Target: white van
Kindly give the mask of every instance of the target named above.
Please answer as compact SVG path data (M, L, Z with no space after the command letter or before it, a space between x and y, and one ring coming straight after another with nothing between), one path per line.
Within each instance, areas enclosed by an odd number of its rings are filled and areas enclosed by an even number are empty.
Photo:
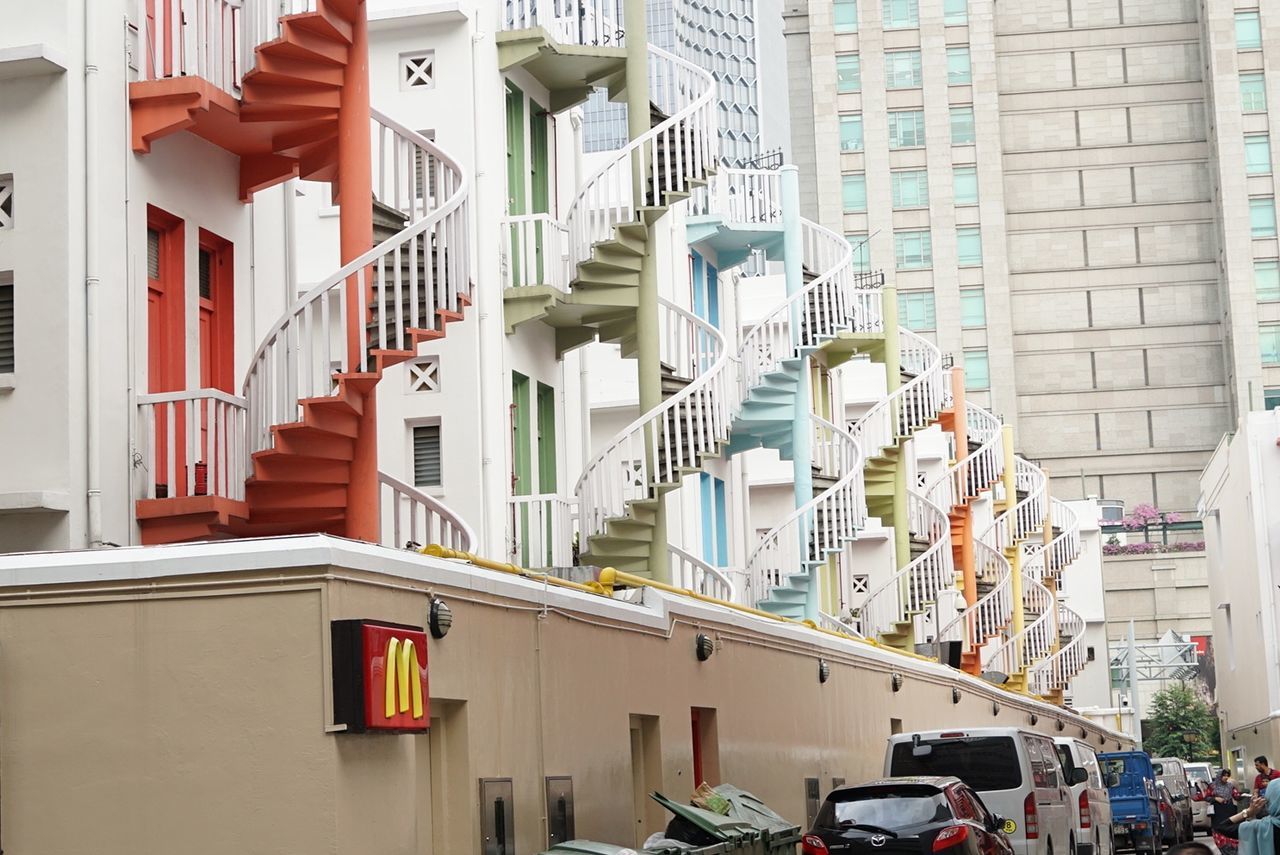
M1054 739L1060 762L1071 791L1074 810L1076 849L1077 855L1111 855L1115 852L1109 791L1103 778L1094 748L1079 739L1058 737Z
M1018 728L1002 727L920 732L889 737L884 771L887 776L956 776L978 792L987 808L1005 821L1005 831L1017 855L1070 855L1077 849L1071 797L1053 741L1048 737Z

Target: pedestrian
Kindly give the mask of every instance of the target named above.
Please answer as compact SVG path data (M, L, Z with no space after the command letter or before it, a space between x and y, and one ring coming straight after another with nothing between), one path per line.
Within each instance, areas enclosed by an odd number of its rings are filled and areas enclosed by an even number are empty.
M1235 814L1226 822L1214 827L1214 838L1222 850L1222 844L1227 844L1226 852L1230 850L1230 844L1239 841L1238 855L1280 855L1280 782L1274 780L1267 785L1264 797L1255 796L1246 810Z
M1220 770L1218 778L1210 785L1203 799L1209 800L1213 809L1213 826L1228 822L1235 811L1235 805L1241 794L1230 778L1230 773L1229 769L1224 768Z
M1261 755L1255 758L1255 768L1258 773L1254 780L1253 792L1255 796L1262 796L1271 780L1280 779L1280 770L1270 768L1268 759L1265 755Z
M1213 849L1206 844L1198 841L1190 841L1178 844L1165 851L1165 855L1215 855Z

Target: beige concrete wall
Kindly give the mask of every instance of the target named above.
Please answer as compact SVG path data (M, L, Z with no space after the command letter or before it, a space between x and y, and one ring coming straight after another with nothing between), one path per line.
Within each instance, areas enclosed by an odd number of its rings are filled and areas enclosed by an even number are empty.
M880 774L885 738L893 731L945 726L1026 725L1035 711L1039 729L1056 734L1055 715L1096 744L1103 733L1085 721L922 661L648 592L643 606L553 590L526 581L323 537L290 540L274 557L241 545L131 550L93 575L109 582L52 600L17 583L23 571L0 572L0 832L8 851L130 853L256 851L260 852L478 853L480 778L512 778L519 853L543 849L543 776L573 776L578 836L630 844L662 825L661 812L633 813L632 722L644 716L653 761L642 786L684 800L693 788L690 707L715 709L720 778L751 789L796 823L804 821L804 778L860 780ZM433 732L425 736L329 734L328 620L357 617L422 625L430 589L453 608L454 627L446 639L428 644ZM694 657L694 636L701 631L715 637L717 650L705 664ZM831 663L830 681L818 682L819 656ZM898 693L890 686L895 670L904 678ZM204 578L170 576L210 569Z
M1171 553L1157 555L1107 556L1104 561L1104 576L1106 583L1106 613L1109 639L1115 640L1127 637L1129 620L1134 620L1136 637L1140 639L1157 639L1170 629L1185 634L1210 634L1212 630L1208 565L1204 553Z

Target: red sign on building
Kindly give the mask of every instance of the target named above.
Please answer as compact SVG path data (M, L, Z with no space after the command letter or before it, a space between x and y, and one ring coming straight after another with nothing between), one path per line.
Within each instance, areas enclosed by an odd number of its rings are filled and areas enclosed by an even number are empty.
M346 620L332 622L333 678L335 723L347 725L347 732L426 732L429 728L429 702L426 634L421 628L366 620Z

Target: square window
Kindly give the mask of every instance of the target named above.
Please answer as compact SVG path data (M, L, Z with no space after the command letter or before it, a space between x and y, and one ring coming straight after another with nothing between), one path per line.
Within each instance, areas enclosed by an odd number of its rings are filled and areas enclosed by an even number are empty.
M982 245L980 227L957 228L957 248L958 262L960 266L980 266L982 262Z
M1269 411L1280 407L1280 389L1264 389L1264 408Z
M1272 171L1269 138L1269 134L1245 135L1246 170L1248 174L1267 174Z
M0 229L13 228L14 202L14 183L12 174L0 174Z
M400 90L423 89L429 89L435 87L434 66L434 50L400 54Z
M846 174L842 176L843 187L842 185L843 210L848 213L858 213L867 211L867 202L865 178L864 172L855 174Z
M1265 112L1267 108L1266 103L1265 82L1264 73L1249 73L1240 75L1240 82L1242 109L1244 113Z
M858 31L858 19L857 0L834 0L834 29L836 33L853 33Z
M893 51L885 53L886 69L886 85L888 89L917 88L922 86L922 77L921 54L920 50L907 50L905 51Z
M972 106L952 107L950 111L951 123L951 141L953 146L974 144L976 139L974 112Z
M986 349L979 349L971 350L965 349L963 353L963 366L965 373L965 390L985 390L990 388L989 367L989 361Z
M861 87L860 58L859 54L841 54L836 56L837 80L837 91L841 93L856 92L860 91Z
M1259 328L1259 338L1262 363L1269 365L1280 364L1280 324L1262 324Z
M914 111L896 111L888 113L889 125L889 143L891 149L918 147L925 145L924 111L918 110Z
M894 209L929 207L928 183L926 170L912 170L908 171L899 171L892 173L892 193L893 205Z
M963 25L967 24L967 0L944 0L943 4L944 20L944 25Z
M1275 210L1273 197L1259 197L1250 199L1250 210L1252 237L1256 238L1273 237L1277 235Z
M906 291L898 293L899 323L913 331L929 331L937 329L936 321L935 300L933 290L912 292Z
M871 268L870 257L870 246L868 236L865 232L855 234L846 234L846 239L853 248L853 263L856 270L860 272L869 272Z
M955 203L958 206L978 205L978 188L976 167L956 167L953 174Z
M842 114L840 118L840 143L841 151L861 151L863 147L863 124L861 114Z
M1237 50L1256 50L1262 48L1262 39L1259 12L1255 11L1235 12L1235 26L1237 45Z
M967 288L960 291L961 313L961 328L980 328L986 326L985 309L985 294L983 288Z
M968 84L972 82L970 52L967 46L953 47L947 49L948 85L954 85Z
M901 270L922 269L932 268L932 258L931 235L927 229L926 230L895 232L895 260L897 269Z
M412 429L414 485L418 487L442 487L442 466L440 424L416 425Z
M919 26L919 17L918 0L883 0L884 29L915 28Z
M1272 260L1260 260L1254 262L1256 299L1260 301L1280 301L1280 261Z

